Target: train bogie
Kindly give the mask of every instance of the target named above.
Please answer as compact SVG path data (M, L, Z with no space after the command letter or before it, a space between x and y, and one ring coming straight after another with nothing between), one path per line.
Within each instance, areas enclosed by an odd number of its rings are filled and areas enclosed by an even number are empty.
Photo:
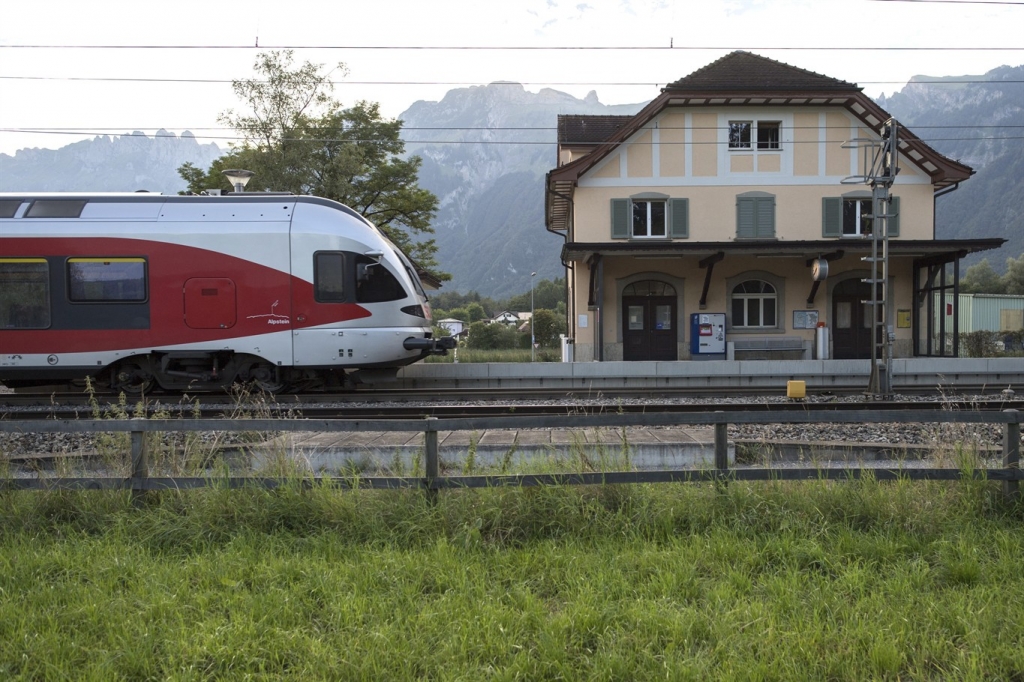
M284 195L239 194L220 197L173 197L136 195L0 195L0 381L12 387L93 377L123 390L141 392L156 386L171 390L211 390L250 380L269 390L315 385L340 385L359 380L360 374L376 376L450 347L450 340L433 338L426 295L409 260L372 225L347 207L322 199Z

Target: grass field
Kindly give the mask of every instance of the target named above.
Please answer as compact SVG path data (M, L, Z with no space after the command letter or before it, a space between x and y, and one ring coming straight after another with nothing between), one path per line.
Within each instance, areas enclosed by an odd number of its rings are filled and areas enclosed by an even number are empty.
M685 679L802 680L927 679L1024 680L1024 508L1005 504L995 483L941 483L841 482L628 486L475 490L443 493L432 508L418 491L260 490L205 489L150 497L140 510L124 494L100 492L0 493L0 678L7 680L282 679L590 680Z

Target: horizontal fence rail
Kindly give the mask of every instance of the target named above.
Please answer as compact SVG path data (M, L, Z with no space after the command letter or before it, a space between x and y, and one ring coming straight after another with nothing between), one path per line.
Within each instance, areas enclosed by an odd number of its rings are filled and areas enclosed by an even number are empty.
M0 478L0 490L104 489L130 490L136 497L148 491L193 489L214 486L237 488L255 486L270 488L296 483L294 477L232 476L150 477L148 458L148 434L206 432L353 432L368 431L423 432L423 476L309 476L297 481L307 487L326 482L345 488L403 489L420 488L434 501L441 489L519 486L789 480L846 480L870 476L877 480L961 480L967 478L1001 481L1005 495L1017 498L1024 473L1020 468L1021 430L1024 413L1016 410L993 411L915 410L882 413L870 409L844 412L773 413L769 411L741 413L709 412L681 414L625 414L491 417L441 419L432 417L401 420L230 419L216 421L193 419L147 419L20 421L0 419L0 433L130 433L131 476L125 477L74 477ZM621 428L632 426L674 426L703 425L714 426L714 467L668 470L440 476L439 469L438 431L479 431L492 429ZM728 461L727 425L732 424L809 424L816 423L912 423L1003 424L1002 468L883 468L867 467L791 468L787 467L731 468Z

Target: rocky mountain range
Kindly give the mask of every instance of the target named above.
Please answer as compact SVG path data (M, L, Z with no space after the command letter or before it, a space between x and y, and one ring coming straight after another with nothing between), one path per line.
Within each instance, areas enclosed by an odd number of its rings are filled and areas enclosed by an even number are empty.
M1024 66L1001 66L983 75L935 78L922 76L914 77L904 88L888 97L879 97L878 103L937 150L974 168L977 173L957 190L936 199L936 235L940 238L971 238L1002 237L1009 240L1002 248L966 259L962 265L969 266L985 257L997 272L1005 271L1007 258L1024 255L1024 137Z
M57 149L31 148L19 150L14 155L0 154L0 191L11 192L46 191L116 192L146 190L173 194L184 189L187 184L177 175L177 167L189 161L199 167L206 168L225 152L213 143L200 144L188 130L179 135L161 129L152 138L139 131L119 136L106 135L73 143Z
M557 114L633 114L645 104L604 105L593 92L582 99L548 88L533 94L517 83L496 82L488 85L453 89L437 102L417 101L401 115L407 152L423 157L419 184L439 196L439 210L434 224L440 267L454 276L444 289L500 298L530 290L531 271L544 280L564 275L559 256L563 240L544 229L543 175L554 166ZM1024 129L1024 67L1006 67L978 76L938 78L916 77L899 91L878 100L882 106L940 152L975 167L977 174L959 188L937 199L937 238L1005 237L1011 241L1001 251L984 254L998 272L1004 270L1006 259L1024 254L1024 148L1018 131ZM185 188L175 169L188 160L203 169L224 152L214 144L201 144L188 132L176 135L161 130L153 138L137 132L120 136L103 136L56 149L23 149L12 155L0 154L0 191L128 191L143 189L173 193Z
M464 293L472 290L498 299L530 289L531 271L541 280L565 276L559 257L563 240L544 229L544 174L556 165L556 127L558 114L634 114L643 104L603 105L593 91L582 99L548 88L531 94L520 83L498 83L450 90L440 102L418 101L401 115L407 152L423 157L419 184L437 194L440 206L434 225L441 267L454 275L447 287Z

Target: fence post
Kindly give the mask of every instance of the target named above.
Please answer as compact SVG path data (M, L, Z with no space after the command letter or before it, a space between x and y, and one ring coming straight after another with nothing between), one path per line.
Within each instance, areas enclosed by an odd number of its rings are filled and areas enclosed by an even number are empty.
M729 469L727 434L727 423L715 423L714 445L715 467L719 472L723 479L727 477L722 474ZM724 414L724 412L716 412L719 414Z
M438 439L436 424L437 417L427 417L425 431L425 477L424 482L428 503L432 505L437 504L438 490L434 486L435 480L439 474Z
M148 475L148 443L147 432L134 430L130 432L131 452L131 497L133 505L139 506L146 492L143 484Z
M1021 426L1019 422L1011 423L1007 422L1004 426L1003 453L1003 465L1006 470L1020 470ZM1003 495L1015 499L1020 495L1018 480L1007 480L1003 482ZM1016 415L1017 410L1009 409L1004 411Z

